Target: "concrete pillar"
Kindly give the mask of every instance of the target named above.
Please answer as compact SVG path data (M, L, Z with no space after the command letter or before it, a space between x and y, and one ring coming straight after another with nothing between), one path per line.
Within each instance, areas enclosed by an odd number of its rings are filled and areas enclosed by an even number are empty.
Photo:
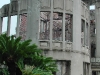
M87 37L85 36L87 36L87 32L86 25L87 27L86 23L87 24L85 19L85 27L84 31L85 29L84 37L85 47L86 45L87 40L86 42Z
M10 36L10 30L11 24L10 26L11 22L11 16L8 16L8 20L7 25L8 23L7 28L7 35Z
M72 53L71 66L71 75L83 75L83 62L82 55L81 54L73 53Z
M92 75L92 73L91 64L88 64L88 72L89 74L87 75Z
M2 34L2 29L3 17L0 17L0 34Z
M89 48L91 47L90 40L90 23L88 23L88 35L87 33L88 37L88 49L91 49ZM87 51L91 54L90 51L90 50ZM90 56L91 56L91 55L90 55Z
M76 0L78 1L74 0L73 1L73 49L76 50L80 51L81 49L81 0Z
M7 35L10 36L10 32L11 20L11 1L9 5L9 11L8 18L8 22L7 25L8 23L7 28Z
M97 2L96 5L96 15L95 13L96 19L96 57L100 57L100 2Z
M81 51L81 0L73 0L73 50L76 51ZM81 54L79 52L77 53L72 53L71 66L71 75L83 75L83 59L81 58L83 58Z
M89 72L88 63L86 63L86 75L89 75Z
M26 39L31 39L33 44L34 42L37 46L38 44L38 42L39 38L38 40L39 36L38 38L39 34L39 25L40 11L40 1L38 0L27 0L29 1L28 4L28 11L27 15L28 17L27 26Z
M19 37L19 32L20 28L19 30L20 20L20 2L22 1L18 0L18 7L17 20L17 24L16 33L16 37Z
M53 24L53 0L51 0L51 10L50 23L50 50L52 50L52 36L53 30L52 32Z
M66 4L65 0L64 0L64 4L63 8L64 6L63 17L63 49L65 52L65 12L66 8L65 7L65 2Z
M87 64L83 63L83 75L86 75L86 65Z

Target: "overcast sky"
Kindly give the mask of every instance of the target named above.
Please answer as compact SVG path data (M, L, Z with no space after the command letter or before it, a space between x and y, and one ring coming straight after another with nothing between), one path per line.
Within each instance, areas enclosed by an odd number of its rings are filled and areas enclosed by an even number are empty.
M11 26L10 35L17 33L15 31L15 30L17 23L17 16L12 16L11 19ZM8 31L7 30L7 17L6 17L4 18L3 19L3 23L2 32ZM4 0L0 2L0 8L5 4L11 3L10 2L10 0ZM96 7L92 6L91 5L90 9L94 9Z

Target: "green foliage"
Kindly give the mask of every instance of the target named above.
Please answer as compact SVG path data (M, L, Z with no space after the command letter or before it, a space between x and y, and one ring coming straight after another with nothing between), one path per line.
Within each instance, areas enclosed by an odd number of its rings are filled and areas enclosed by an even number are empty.
M48 71L37 68L36 68L34 69L33 70L33 75L53 75L51 71Z
M0 75L10 75L7 68L0 68Z
M33 71L32 75L51 75L53 74L51 73L57 71L57 68L54 60L50 57L46 57L42 56L41 52L43 51L39 49L38 48L35 44L30 44L31 42L31 40L28 40L21 42L21 38L20 37L16 38L13 36L7 36L6 34L2 34L1 36L0 34L0 63L3 63L3 61L7 62L11 62L12 61L16 63L22 72L27 71L29 70L27 69L26 71L24 63L25 64L29 65L32 66L36 67L34 69L34 71L32 68L32 73ZM23 74L26 75L30 75L32 74Z
M9 38L6 34L2 34L0 37L0 56L1 56L0 60L4 61L8 61L12 60L16 62L18 62L20 59L29 58L32 56L39 55L41 52L41 50L37 48L38 47L34 44L30 45L31 40L27 40L23 42L21 42L21 38L20 37L18 38L14 38L13 36L9 36ZM3 58L5 59L2 59Z
M35 66L25 65L24 69L21 69L22 73L22 75L53 75L51 71L42 70L42 69L34 67Z
M57 71L57 68L54 60L50 57L38 56L32 58L35 58L31 60L33 61L33 62L36 67L38 67L43 70L52 71L52 72Z
M32 72L34 67L33 66L25 65L25 68L20 71L22 71L22 75L33 75L33 73Z

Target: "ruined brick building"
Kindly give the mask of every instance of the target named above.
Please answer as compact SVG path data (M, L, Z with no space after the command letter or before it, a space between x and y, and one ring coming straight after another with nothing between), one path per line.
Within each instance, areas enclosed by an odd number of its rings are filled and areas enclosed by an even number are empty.
M100 28L99 23L100 12L99 5L99 0L54 0L11 0L10 4L7 4L3 6L0 10L0 33L2 33L2 25L3 19L4 17L8 17L8 19L7 34L10 35L10 30L11 16L16 15L17 15L17 22L16 33L16 37L21 36L23 41L27 39L32 39L32 43L39 45L37 46L43 50L43 55L47 56L48 57L54 57L52 58L56 60L58 71L54 74L57 75L96 75L94 74L99 75L100 68L97 68L95 64L100 62L99 53L100 53L99 46L100 41L98 41L100 36L99 29ZM95 4L96 6L96 11L91 11L90 12L89 7L91 4ZM96 21L94 16L94 15L96 15ZM91 64L91 62L94 62L94 63ZM95 24L97 25L95 28ZM97 36L96 38L94 37ZM97 43L96 41L97 39Z

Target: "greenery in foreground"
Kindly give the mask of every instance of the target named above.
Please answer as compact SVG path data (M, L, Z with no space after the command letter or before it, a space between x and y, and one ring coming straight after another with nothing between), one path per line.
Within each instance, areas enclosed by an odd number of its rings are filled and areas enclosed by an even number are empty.
M41 54L42 50L41 50L34 44L30 44L31 42L31 40L27 40L23 42L21 42L21 38L20 37L16 38L13 36L8 36L5 34L1 34L0 37L0 62L3 66L4 63L7 67L8 65L8 68L1 69L0 72L1 72L6 75L13 75L10 73L12 73L11 69L13 69L13 70L17 68L18 68L20 72L21 73L17 74L19 72L15 72L16 74L17 75L52 75L52 72L55 72L57 69L55 62L51 57L46 57ZM13 67L10 66L13 64Z

